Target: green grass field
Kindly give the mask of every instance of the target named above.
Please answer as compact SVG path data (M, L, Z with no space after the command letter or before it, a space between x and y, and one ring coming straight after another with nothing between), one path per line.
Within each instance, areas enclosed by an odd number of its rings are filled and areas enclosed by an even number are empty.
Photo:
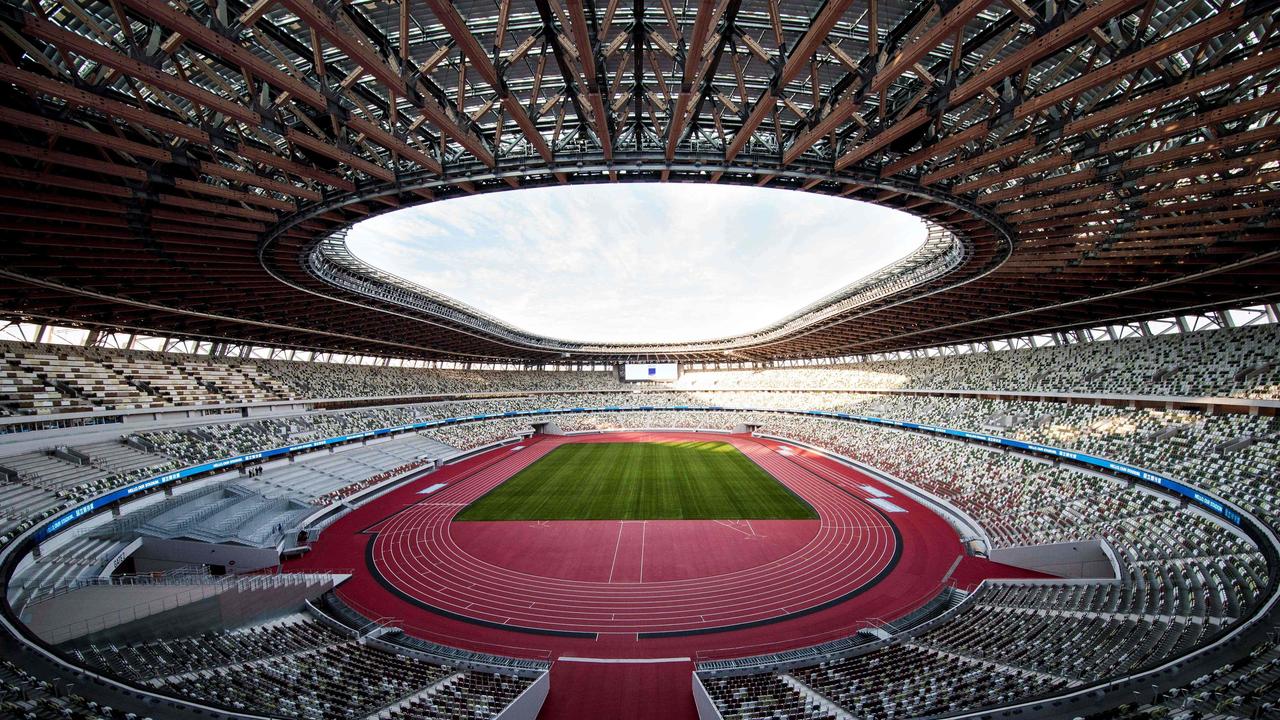
M817 518L814 510L730 444L722 442L657 442L653 443L593 443L569 444L558 447L468 506L454 519L464 521L509 520L808 519Z

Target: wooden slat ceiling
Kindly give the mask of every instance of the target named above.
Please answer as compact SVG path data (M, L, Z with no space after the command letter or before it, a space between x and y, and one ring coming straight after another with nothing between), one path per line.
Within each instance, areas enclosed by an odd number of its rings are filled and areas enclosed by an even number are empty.
M0 313L205 338L407 357L490 360L767 359L850 355L982 339L1280 296L1280 17L1276 0L1213 2L1209 0L924 0L633 0L347 1L26 0L0 7ZM602 346L556 342L512 329L498 334L464 313L411 309L324 281L309 264L320 240L374 213L491 190L604 180L750 184L842 196L904 209L952 231L965 246L965 261L944 276L780 336L739 338L728 345Z

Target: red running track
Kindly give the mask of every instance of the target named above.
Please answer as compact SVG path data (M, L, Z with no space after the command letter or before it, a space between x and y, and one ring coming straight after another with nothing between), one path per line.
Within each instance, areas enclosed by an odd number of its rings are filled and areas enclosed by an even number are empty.
M843 598L875 581L894 561L901 546L887 518L858 497L869 497L864 489L841 490L815 472L751 437L726 437L735 446L816 509L819 521L774 521L765 532L810 538L789 553L750 567L721 573L718 566L733 563L743 533L710 521L580 523L572 521L543 524L517 522L478 538L487 556L504 558L501 562L484 560L467 550L453 532L472 523L453 523L453 517L470 503L559 446L579 439L554 437L518 451L393 516L378 526L371 556L377 572L401 593L430 607L505 626L564 632L613 633L670 633L749 624L803 612ZM577 563L578 573L562 566L556 574L534 569L540 561L567 558L565 553L538 551L540 536L562 534L566 550L576 544L598 562ZM695 549L710 573L681 579L656 579L677 574L669 568ZM650 580L642 580L650 525L656 542L680 552L649 555ZM681 437L647 434L627 440L654 441Z
M539 720L604 717L626 720L693 720L688 674L692 661L780 651L846 636L862 627L903 616L938 594L945 576L955 570L969 586L984 577L1020 577L995 563L956 563L963 553L957 535L943 519L886 484L815 452L742 436L725 436L821 511L822 520L727 523L700 521L509 523L447 523L461 504L508 477L559 442L688 440L688 434L621 433L567 438L534 438L517 451L501 448L438 470L352 511L325 530L308 555L285 565L286 571L342 571L354 575L337 590L342 599L371 618L391 618L409 634L456 647L526 658L553 659L552 690ZM533 634L444 615L404 592L406 587L448 603L474 618L519 618L524 622L601 634L579 637ZM733 630L644 638L637 633L668 628L710 627L757 617L774 621ZM840 596L832 588L814 586L818 576L860 591L851 598L805 614L780 614ZM906 512L888 514L899 533L895 539L884 517L869 510L870 486ZM528 608L502 583L508 581L568 606ZM685 662L608 664L557 660L564 657L652 659L687 658ZM397 579L400 595L384 586L366 564L371 551ZM900 548L898 560L878 581L870 582L886 566L890 539ZM429 589L423 577L448 582L449 594ZM789 598L781 603L760 593L770 586ZM698 608L719 614L711 620L693 618ZM731 593L730 606L721 609L715 598ZM446 487L430 495L418 494L435 483ZM723 576L734 583L714 591ZM763 601L764 607L751 607L749 597Z
M820 521L723 521L653 520L645 521L582 521L523 523L501 522L456 522L449 533L464 551L483 561L525 573L564 579L619 583L682 580L735 572L772 562L792 554L810 542L820 527ZM513 532L518 533L518 547L510 547Z

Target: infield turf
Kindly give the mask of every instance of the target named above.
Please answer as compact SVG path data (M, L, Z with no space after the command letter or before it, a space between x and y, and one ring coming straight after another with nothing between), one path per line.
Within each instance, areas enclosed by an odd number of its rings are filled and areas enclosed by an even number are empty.
M574 443L561 445L472 503L453 519L461 521L524 520L649 520L672 519L722 520L811 519L818 517L811 507L730 444L722 442L657 442L653 443Z

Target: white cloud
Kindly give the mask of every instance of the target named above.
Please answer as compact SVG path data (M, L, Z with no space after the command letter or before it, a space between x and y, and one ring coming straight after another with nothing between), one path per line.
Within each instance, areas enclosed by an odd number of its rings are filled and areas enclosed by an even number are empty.
M347 240L353 252L368 263L455 298L525 330L564 339L610 342L681 341L733 335L758 329L904 256L925 240L922 221L896 211L850 200L789 191L700 184L604 184L509 191L424 205L379 216L354 226Z

